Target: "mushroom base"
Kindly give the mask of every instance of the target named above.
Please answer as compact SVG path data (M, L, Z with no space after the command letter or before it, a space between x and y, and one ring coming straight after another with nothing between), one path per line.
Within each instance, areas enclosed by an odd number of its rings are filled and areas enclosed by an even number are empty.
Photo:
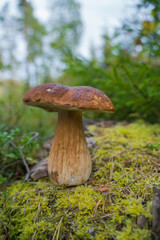
M53 184L59 186L73 186L80 185L86 182L90 176L91 172L92 166L91 160L84 132L82 122L82 111L72 111L60 110L58 116L58 122L56 127L55 134L49 156L48 161L48 170L49 176Z

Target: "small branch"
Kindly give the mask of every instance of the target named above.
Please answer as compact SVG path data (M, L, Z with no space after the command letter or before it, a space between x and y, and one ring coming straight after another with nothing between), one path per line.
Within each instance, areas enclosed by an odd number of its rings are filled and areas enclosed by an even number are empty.
M25 178L25 182L27 182L30 176L30 172L28 173L27 173Z
M19 148L20 153L22 158L23 163L27 171L27 174L30 174L30 170L27 162L24 156L23 151L22 149L24 148Z
M5 231L6 236L5 234L4 238L5 236L4 240L8 238L9 235L6 227L3 223L4 222L1 222L3 227Z
M104 198L103 198L99 200L96 204L93 210L92 215L91 217L95 217L97 209L100 203Z
M24 210L24 216L26 216L26 215L25 212L26 214L26 209L28 205L28 201L30 200L27 200Z
M38 222L38 217L40 213L41 209L41 205L39 200L38 207L35 219L34 224L37 220Z
M32 240L34 240L37 232L37 229L36 229L32 237Z
M11 140L10 143L14 148L18 148L17 144L16 146Z
M96 218L93 216L93 220L96 221L97 221L104 218L110 217L114 215L113 213L108 213L110 214L106 214Z
M18 163L19 162L21 161L17 161L15 162L14 162L4 166L0 171L0 173L7 168Z
M113 161L112 164L110 171L110 181L112 180L113 170L114 172L114 167L115 165Z
M132 147L131 149L120 151L119 152L115 154L110 156L111 157L103 158L101 159L104 161L108 161L109 159L109 161L114 159L116 157L128 151L134 150L133 149Z
M54 240L55 238L56 237L56 240L60 239L59 238L60 229L63 218L64 217L62 217L59 222L53 236L52 240ZM57 238L56 236L57 235Z
M123 69L130 80L130 81L132 84L132 85L137 91L138 92L142 95L144 99L148 99L148 97L135 83L134 78L129 71L124 65L121 65L122 69Z
M26 144L22 147L20 148L22 149L30 142L37 137L38 137L39 133L37 132L33 132L34 136L30 138Z
M27 176L30 175L30 170L28 165L26 161L24 156L23 151L24 145L23 147L19 147L11 141L10 140L10 144L15 148L19 149L20 154L22 158L22 160L27 172Z
M40 134L37 132L33 132L34 135L32 136L24 146L20 147L17 146L14 142L10 141L10 144L15 148L19 149L20 154L22 158L23 163L26 169L27 173L25 180L26 181L27 181L30 175L30 170L28 164L26 160L23 152L23 148L30 142L38 136ZM8 164L5 168L9 166Z

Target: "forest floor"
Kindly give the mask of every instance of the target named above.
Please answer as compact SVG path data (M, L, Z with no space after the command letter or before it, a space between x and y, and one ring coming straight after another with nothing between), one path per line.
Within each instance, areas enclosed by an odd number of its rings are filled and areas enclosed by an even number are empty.
M96 142L96 146L90 149L93 163L93 170L90 178L86 184L80 186L68 188L56 187L51 184L47 176L36 181L25 182L24 179L15 181L3 189L0 193L0 239L22 239L20 240L37 239L48 240L69 239L73 240L80 239L84 240L92 239L101 240L105 239L112 240L123 240L127 239L132 240L144 240L151 239L152 231L152 212L153 186L160 183L160 176L159 172L160 166L160 126L156 124L152 125L139 121L132 123L107 124L109 122L100 122L89 126L86 135L90 135Z

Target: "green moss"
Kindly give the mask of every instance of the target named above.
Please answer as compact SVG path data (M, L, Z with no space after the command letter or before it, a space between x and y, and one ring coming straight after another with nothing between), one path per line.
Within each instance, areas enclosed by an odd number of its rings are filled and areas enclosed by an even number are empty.
M52 186L47 178L42 179L35 183L26 183L22 181L15 182L1 193L0 206L1 207L0 214L1 223L0 232L3 237L10 237L10 239L20 239L24 240L33 239L94 239L98 240L109 239L125 240L129 239L133 240L150 239L151 233L150 224L152 220L152 200L153 196L152 192L153 184L160 182L158 157L159 155L160 129L159 125L149 125L142 122L138 122L128 125L120 125L110 128L100 128L96 126L90 127L90 131L94 134L97 146L93 153L93 172L89 182L85 185L72 188L59 188ZM137 224L137 218L142 215L145 216L147 221L143 229L140 229Z
M137 228L137 226L131 222L132 221L128 219L126 222L126 225L121 232L118 232L117 236L117 240L122 240L126 239L133 240L149 240L151 239L149 231L145 229L142 230L142 229Z

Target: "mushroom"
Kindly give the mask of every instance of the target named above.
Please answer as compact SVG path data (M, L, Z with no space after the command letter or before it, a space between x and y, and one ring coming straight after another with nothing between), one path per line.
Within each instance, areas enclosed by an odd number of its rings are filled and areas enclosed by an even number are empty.
M82 111L87 110L93 111L96 110L101 111L114 112L114 107L110 99L101 91L92 87L84 86L73 87L69 87L64 85L53 83L48 83L34 87L26 92L23 98L24 103L28 105L42 108L50 112L58 112L58 120L52 145L50 151L48 161L48 173L51 181L54 185L61 186L73 186L80 185L86 182L90 176L92 168L91 158L89 152L84 133L82 122Z

